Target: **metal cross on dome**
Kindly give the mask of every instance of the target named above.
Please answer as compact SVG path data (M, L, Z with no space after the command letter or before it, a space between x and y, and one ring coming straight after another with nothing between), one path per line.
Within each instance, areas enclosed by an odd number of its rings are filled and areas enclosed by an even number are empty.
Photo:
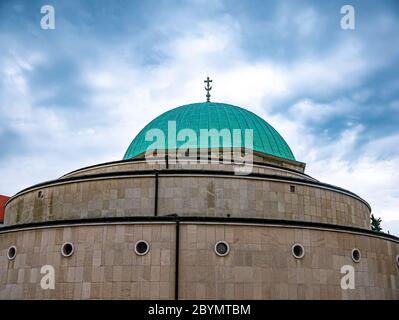
M205 89L207 92L206 96L207 100L205 101L210 102L210 90L212 89L212 85L211 87L210 84L212 81L208 76L206 80L204 80L204 84L205 83L208 85L204 87L206 88Z

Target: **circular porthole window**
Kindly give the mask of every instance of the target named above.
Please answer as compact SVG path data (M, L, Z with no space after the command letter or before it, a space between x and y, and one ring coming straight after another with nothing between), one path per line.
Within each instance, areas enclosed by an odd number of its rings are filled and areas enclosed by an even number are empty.
M15 246L11 246L11 248L10 246L7 252L7 258L10 260L14 260L16 256L17 252L17 248Z
M399 268L399 255L397 255L396 258L396 263Z
M70 257L74 252L74 247L72 243L68 242L67 242L63 244L61 248L61 252L62 256L66 257Z
M148 242L144 240L140 240L136 242L135 247L135 253L138 255L145 255L149 252L150 248L150 246Z
M352 250L351 256L353 261L357 263L361 260L361 255L360 251L356 248Z
M297 243L292 246L292 255L297 259L301 259L303 258L305 254L305 250L302 244Z
M215 249L214 247L215 253L219 256L225 256L229 254L230 248L227 242L223 241L218 241L215 245Z

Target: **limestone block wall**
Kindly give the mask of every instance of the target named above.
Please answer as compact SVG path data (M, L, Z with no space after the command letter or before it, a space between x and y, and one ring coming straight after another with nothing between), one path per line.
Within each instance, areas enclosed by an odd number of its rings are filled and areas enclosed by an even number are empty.
M181 230L181 297L185 299L394 299L399 300L399 268L395 260L399 252L399 243L387 240L356 234L306 229L253 226L207 225L185 225ZM343 265L352 265L355 270L355 290L342 290L340 285L343 275L340 271ZM217 256L213 251L215 241L225 240L230 246L230 253L224 257ZM294 242L304 245L305 254L302 259L295 259L290 251ZM361 252L361 259L359 263L352 262L351 253L355 247Z
M118 162L106 164L103 164L74 171L63 176L62 178L104 173L127 171L150 170L157 170L166 169L166 162L162 160L156 161L144 161L122 162ZM179 163L181 162L173 163L171 160L168 165L169 169L193 169L206 170L223 171L234 172L234 166L230 164L216 163L200 163L195 160L191 160L186 163ZM253 165L252 172L257 173L274 175L299 178L312 181L316 181L317 180L305 174L298 172L287 170L284 168L277 168L264 165Z
M311 186L283 182L279 182L257 179L217 177L206 177L162 176L159 181L159 214L165 214L176 213L180 215L194 216L199 215L228 217L244 217L318 222L349 226L354 226L369 229L370 223L370 209L362 202L344 194ZM291 186L295 186L295 191L291 193Z
M60 178L63 178L81 176L95 174L115 172L125 171L148 170L156 170L165 169L166 167L165 163L160 161L161 162L149 162L142 160L144 161L124 162L119 162L104 164L97 165L86 168L79 169L66 174Z
M154 214L154 208L155 182L154 177L142 177L136 178L90 180L65 184L53 185L28 192L12 200L6 207L6 225L61 220L109 217L136 216L150 216Z
M0 233L0 299L132 299L172 299L174 295L174 274L175 240L174 225L162 224L164 225L111 225L56 228ZM40 272L42 265L52 265L55 270L55 290L43 290L40 285L40 281L43 276ZM151 244L149 254L142 256L135 255L134 246L137 241L145 239ZM75 253L69 257L63 257L60 252L63 242L73 242ZM10 245L15 245L18 253L13 261L7 260L7 251Z
M316 229L263 225L197 224L186 222L180 224L179 277L179 299L399 299L399 269L395 260L399 252L399 243L389 239L361 234ZM175 279L176 227L174 223L154 223L147 224L87 225L6 231L0 232L0 299L174 299ZM55 290L43 290L40 285L41 276L40 269L43 265L52 265L55 269ZM341 290L340 283L342 275L340 271L343 265L352 265L355 271L355 290ZM137 240L147 240L151 248L145 256L139 256L134 253L134 246ZM223 257L215 255L214 244L221 240L227 242L230 247L229 255ZM291 250L293 243L302 243L306 253L302 259L293 258ZM61 246L66 241L73 243L75 251L71 257L63 257L60 252ZM13 245L17 246L17 254L14 260L7 260L7 249ZM361 252L361 260L357 264L351 260L351 252L355 247Z
M369 229L370 223L370 208L359 199L336 191L323 189L315 185L306 185L295 182L274 181L250 177L199 175L195 176L191 175L159 175L158 196L158 215L166 215L175 214L192 216L199 215L204 216L262 218L317 222L359 227ZM155 176L144 176L118 177L91 180L74 181L69 183L49 185L18 195L7 204L5 215L5 225L62 220L109 217L142 216L153 216L155 208Z

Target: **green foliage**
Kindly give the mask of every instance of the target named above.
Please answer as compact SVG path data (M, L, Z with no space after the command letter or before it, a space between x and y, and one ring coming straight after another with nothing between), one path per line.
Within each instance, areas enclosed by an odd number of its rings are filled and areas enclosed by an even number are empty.
M381 225L382 219L380 218L375 218L373 214L371 214L371 230L379 232L383 231L382 230Z

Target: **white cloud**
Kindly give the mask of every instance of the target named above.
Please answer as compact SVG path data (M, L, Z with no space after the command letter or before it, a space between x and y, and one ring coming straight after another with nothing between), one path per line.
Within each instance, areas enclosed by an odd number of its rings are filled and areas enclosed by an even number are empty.
M316 122L319 124L328 121L332 117L347 114L354 109L353 103L347 99L343 99L329 103L317 103L309 99L305 99L299 101L293 105L290 109L290 114L295 118L307 122L307 121Z
M197 20L184 17L191 25L186 30L178 23L178 32L167 41L152 44L155 51L166 58L157 64L143 65L133 59L139 55L132 50L130 44L123 42L116 46L102 47L102 57L85 57L79 53L76 58L82 60L80 72L91 93L84 108L71 111L44 106L32 106L33 96L26 74L36 71L36 64L46 58L36 52L22 55L10 54L0 64L3 80L0 96L1 123L15 130L28 141L31 149L26 155L17 155L0 162L0 193L11 194L34 183L55 178L71 170L87 165L120 159L132 139L145 124L164 111L185 103L204 101L203 79L208 75L213 78L212 100L241 105L261 115L280 132L292 148L298 160L307 162L307 172L316 178L348 189L365 198L372 206L376 216L381 216L385 224L398 219L399 191L397 187L399 159L398 152L389 158L380 158L387 149L396 150L398 136L394 135L369 142L359 149L359 139L366 129L363 125L353 123L334 141L326 140L320 132L313 134L311 125L354 110L357 104L366 101L373 92L369 89L357 90L367 76L388 62L375 59L366 49L366 44L359 40L340 40L323 54L297 58L288 63L276 61L266 53L262 58L251 59L242 46L242 30L238 20L224 14L219 20ZM297 28L295 32L301 39L313 36L321 19L312 8L304 8L292 22L287 20L287 15L281 16L282 36L288 36L293 24ZM353 101L337 97L337 91L354 89ZM165 33L176 22L170 18L162 24ZM41 92L35 92L35 97L48 95L45 86ZM398 102L392 102L391 108L397 109ZM318 97L324 97L326 102L319 102ZM85 123L92 116L93 121ZM355 148L359 153L353 156Z
M384 232L388 232L391 234L398 236L399 234L399 220L392 220L388 221L382 221L382 223L381 224Z
M307 9L299 14L295 15L295 16L294 20L298 28L298 33L303 36L306 36L312 33L317 27L317 20L318 22L317 16L318 16L316 12L313 8L307 8Z

